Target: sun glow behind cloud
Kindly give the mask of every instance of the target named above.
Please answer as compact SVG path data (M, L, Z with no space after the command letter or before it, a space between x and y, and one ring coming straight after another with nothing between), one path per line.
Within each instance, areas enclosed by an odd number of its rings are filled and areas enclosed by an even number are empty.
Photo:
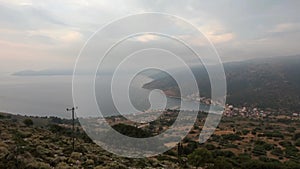
M147 34L139 36L138 36L132 39L137 41L140 42L147 42L155 40L158 40L159 38L159 36L151 34Z

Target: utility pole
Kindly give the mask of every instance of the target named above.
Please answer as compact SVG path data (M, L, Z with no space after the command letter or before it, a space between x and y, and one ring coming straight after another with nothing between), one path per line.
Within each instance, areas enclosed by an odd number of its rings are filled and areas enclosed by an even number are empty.
M73 112L72 113L72 148L74 152L75 146L75 116L74 118L75 114L75 109L77 109L77 106L76 108L74 107L70 108L71 109L68 108L65 110Z

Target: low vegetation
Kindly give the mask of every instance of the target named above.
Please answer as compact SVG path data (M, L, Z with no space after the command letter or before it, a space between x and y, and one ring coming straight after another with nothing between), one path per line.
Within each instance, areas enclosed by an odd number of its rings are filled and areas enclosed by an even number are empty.
M300 133L299 126L300 121L289 121L288 125L280 122L276 119L261 120L257 119L246 119L223 118L217 129L211 138L205 144L199 144L197 140L203 124L203 119L206 115L199 115L197 123L197 127L194 127L188 136L177 146L161 155L149 158L139 159L134 159L119 157L104 150L100 147L92 142L89 138L83 131L78 123L76 123L75 130L76 139L75 144L75 150L72 149L72 129L70 120L59 120L56 118L41 118L27 117L4 114L0 114L0 168L19 169L48 169L55 168L62 169L85 168L89 169L112 168L154 168L195 168L199 167L211 169L228 169L233 168L250 169L255 168L260 169L296 169L300 168ZM151 122L151 125L141 128L127 124L118 124L112 125L116 130L125 135L132 137L142 138L152 136L165 130L164 121L170 122L177 115L167 115L157 121ZM41 126L41 121L45 124Z

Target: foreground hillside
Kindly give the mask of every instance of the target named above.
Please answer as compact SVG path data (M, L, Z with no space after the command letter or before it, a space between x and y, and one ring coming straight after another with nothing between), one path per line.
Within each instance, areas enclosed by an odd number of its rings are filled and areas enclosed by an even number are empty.
M59 169L88 168L96 169L109 168L113 169L118 168L144 168L179 168L177 164L166 161L159 161L155 158L147 159L131 159L118 157L102 149L91 141L81 130L78 125L76 131L75 151L72 150L72 132L69 124L60 124L55 122L62 121L57 118L39 118L27 117L4 114L0 114L0 169L46 169L55 168ZM33 124L24 124L28 119L32 119ZM68 123L70 120L62 120ZM48 125L41 125L42 122ZM38 126L34 124L39 122Z
M96 169L109 168L113 169L118 168L191 168L201 167L204 168L229 169L233 168L242 169L300 169L300 119L292 119L286 116L279 117L272 115L265 117L252 118L232 117L228 118L224 117L219 126L211 138L204 145L197 142L199 134L203 125L206 114L202 112L198 116L198 120L188 136L178 145L162 155L150 158L136 159L123 158L112 154L104 150L92 142L85 134L78 123L76 121L76 130L75 134L76 138L74 151L72 148L72 133L70 120L61 119L54 117L47 118L35 117L26 117L0 113L0 169L46 169L55 168L59 169L78 168ZM177 111L168 110L161 118L141 127L134 127L140 124L130 125L128 120L117 117L111 117L106 120L113 123L113 127L122 134L134 137L148 137L163 132L173 123L177 116Z

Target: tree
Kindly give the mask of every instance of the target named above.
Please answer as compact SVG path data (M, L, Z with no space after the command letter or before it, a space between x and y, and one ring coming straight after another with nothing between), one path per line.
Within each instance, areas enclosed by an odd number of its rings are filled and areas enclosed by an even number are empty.
M206 149L202 149L200 148L198 149L197 149L192 153L189 155L188 156L188 162L192 165L196 166L197 167L204 167L207 163L211 162L212 158L212 156L210 152Z
M300 147L300 139L299 139L295 142L295 146L296 146Z
M179 142L177 145L177 149L178 157L180 157L183 153L183 145Z
M183 147L183 152L185 155L189 155L190 154L195 150L198 148L198 144L200 144L194 141L189 141L191 142L188 142L187 146Z
M25 119L24 118L23 123L28 127L33 125L33 121L32 120L28 118L29 119Z
M300 133L296 133L293 138L295 140L300 139Z

